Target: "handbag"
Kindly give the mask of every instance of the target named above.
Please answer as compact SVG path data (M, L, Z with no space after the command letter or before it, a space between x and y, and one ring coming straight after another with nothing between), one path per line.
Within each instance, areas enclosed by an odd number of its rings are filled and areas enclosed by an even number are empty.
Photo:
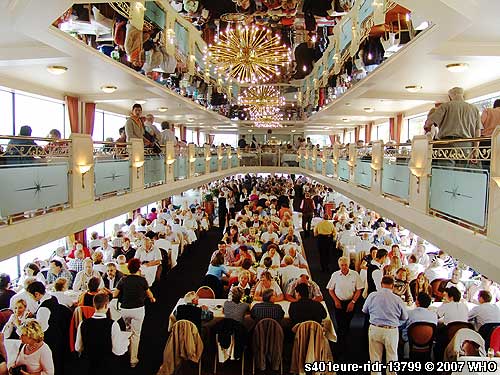
M25 365L17 365L17 363L21 350L23 350L23 349L25 345L20 345L16 358L15 362L14 363L15 365L9 369L9 374L14 375L19 375L23 374L20 372L23 371L27 372L27 366Z

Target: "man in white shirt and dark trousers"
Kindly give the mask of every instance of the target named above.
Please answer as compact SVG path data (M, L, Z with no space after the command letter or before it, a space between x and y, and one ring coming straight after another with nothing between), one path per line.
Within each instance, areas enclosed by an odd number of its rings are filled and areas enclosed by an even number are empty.
M81 322L77 330L75 345L75 349L79 352L83 354L83 358L88 362L88 369L87 373L90 375L103 374L113 374L116 369L116 356L120 356L126 353L128 346L128 341L122 336L118 323L114 321L106 316L109 302L109 295L106 293L99 293L93 297L93 303L96 310L92 317Z
M402 299L393 293L394 279L390 276L384 276L381 281L381 288L377 291L370 294L366 300L362 310L365 314L369 314L369 320L370 324L368 336L369 340L369 353L371 362L381 362L384 349L386 354L386 363L398 360L398 351L399 332L398 328L402 322L408 319L407 309ZM372 370L371 375L381 375L381 372L373 372ZM395 372L387 371L387 375L395 375Z
M335 317L338 327L338 334L341 341L348 334L356 303L360 297L363 287L363 283L357 271L349 269L349 259L346 257L340 257L338 261L340 270L333 273L327 285L327 287L335 305Z

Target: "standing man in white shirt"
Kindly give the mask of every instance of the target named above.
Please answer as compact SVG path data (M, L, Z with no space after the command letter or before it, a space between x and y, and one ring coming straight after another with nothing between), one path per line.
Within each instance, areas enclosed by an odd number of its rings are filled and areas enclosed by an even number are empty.
M349 333L350 324L354 314L355 305L360 297L364 285L357 271L349 269L349 259L346 257L340 257L338 261L340 270L333 273L327 285L327 287L335 305L335 317L338 327L339 338L342 339Z

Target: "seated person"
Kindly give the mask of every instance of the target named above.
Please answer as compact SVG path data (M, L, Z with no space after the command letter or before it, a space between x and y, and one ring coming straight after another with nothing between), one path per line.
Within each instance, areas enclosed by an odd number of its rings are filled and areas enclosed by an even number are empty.
M238 254L235 259L234 266L241 266L241 265L245 259L248 259L253 263L251 264L255 263L255 256L251 250L245 245L239 246L239 250Z
M199 332L201 332L201 323L205 321L209 321L213 319L213 314L206 305L199 307L198 304L198 297L195 291L189 291L184 297L185 305L179 305L174 312L175 320L188 320L194 323L198 328Z
M54 290L56 291L51 292L52 295L56 297L59 303L66 306L71 308L75 304L73 299L65 293L69 288L67 279L60 277L55 281L54 286Z
M26 320L34 317L27 309L27 302L23 299L18 299L14 305L14 312L9 318L2 331L4 338L9 339L19 339L17 331Z
M63 264L58 260L54 259L50 261L48 274L47 277L47 282L48 286L52 285L55 281L57 278L62 277L67 279L69 285L72 285L73 279L73 277L71 273L63 267Z
M500 309L498 305L491 303L492 299L491 293L485 290L479 291L479 300L480 304L472 308L469 312L468 318L470 322L474 323L477 330L479 330L484 324L493 323L500 323Z
M448 269L444 267L444 265L443 261L439 258L435 258L432 262L429 267L425 272L425 274L427 277L430 283L431 283L435 280L440 279L448 279Z
M319 287L315 282L311 280L307 272L303 270L303 271L299 278L293 282L289 283L285 296L286 300L292 302L298 301L297 286L302 283L307 285L309 292L309 296L311 296L313 300L319 302L323 301L323 297L321 291Z
M443 304L437 309L437 313L440 323L447 325L452 322L468 322L469 311L467 305L464 303L460 302L461 298L460 291L455 287L451 287L445 289L443 293Z
M257 269L257 277L259 280L263 272L269 272L273 278L275 280L278 275L278 271L276 268L272 268L273 266L273 262L271 257L267 256L262 258L261 265L262 266Z
M395 276L394 284L393 293L399 296L404 301L409 305L413 305L413 299L410 290L408 279L408 275L409 271L405 268L402 267L397 270Z
M474 303L479 304L478 296L480 291L483 290L489 291L492 296L492 301L495 303L500 301L500 291L498 287L494 284L492 280L482 274L481 276L479 285L474 284L470 286L467 293L467 297L468 301Z
M274 268L279 268L281 260L280 257L279 253L277 251L277 246L271 243L268 247L268 251L263 254L262 256L261 265L263 265L264 261L267 257L271 258L272 263L271 267Z
M243 323L244 317L247 312L250 311L250 307L248 303L242 302L241 300L244 294L242 287L234 287L231 291L231 299L225 302L223 308L224 317L230 319Z
M299 278L302 274L304 270L293 264L293 259L290 255L286 255L283 260L282 266L279 270L280 277L281 281L281 286L283 290L286 290L288 283L294 280Z
M254 288L253 295L253 301L263 301L263 295L262 295L265 290L270 289L274 292L271 298L271 302L278 302L284 300L283 294L277 282L273 280L272 275L268 272L264 272L261 276L260 280Z
M298 299L294 302L290 303L289 310L289 315L293 325L306 321L311 320L321 323L326 317L327 313L324 306L319 302L310 299L309 290L307 283L301 283L297 285L296 290Z
M87 286L90 279L94 277L98 278L100 281L100 288L105 287L102 281L101 274L97 271L93 269L93 263L92 259L88 258L83 261L83 270L79 271L76 276L73 286L73 290L78 291L83 291L87 290Z
M408 320L401 325L402 333L402 337L405 342L408 342L408 328L411 324L423 322L437 324L437 317L436 312L428 309L432 301L430 296L424 292L420 292L417 297L416 302L416 308L408 311Z
M272 289L265 289L262 293L262 302L254 304L251 310L251 316L253 319L258 321L262 319L269 318L277 320L278 322L282 320L284 316L284 312L282 308L279 304L275 304L273 301L275 293Z
M300 268L307 268L308 264L303 255L299 253L295 247L291 247L288 251L288 255L292 258L293 262L294 265ZM284 263L282 263L283 267Z
M450 281L446 284L446 288L454 286L455 287L459 290L462 296L464 296L466 292L466 288L464 284L460 281L462 274L461 270L459 268L455 268L452 273L452 275Z
M130 273L128 269L128 266L126 256L122 254L120 254L117 258L117 268L123 275L127 275Z
M224 264L224 257L221 252L216 254L216 255L210 263L207 271L206 275L211 275L216 277L221 281L222 281L227 278L230 277L230 273L227 268Z
M238 288L242 290L243 295L250 295L251 293L250 276L250 272L246 270L243 270L239 272L238 278L238 282L236 282L232 285L231 285L228 296L228 299L232 300L232 295L233 289Z
M86 306L93 307L93 300L95 295L99 293L99 291L100 285L102 281L100 277L93 277L88 281L87 286L87 291L81 294L78 301L78 306Z

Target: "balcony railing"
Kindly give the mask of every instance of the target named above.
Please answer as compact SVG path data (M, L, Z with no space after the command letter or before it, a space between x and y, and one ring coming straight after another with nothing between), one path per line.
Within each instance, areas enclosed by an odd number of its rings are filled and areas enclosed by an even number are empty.
M337 145L320 149L301 149L297 151L284 147L273 146L261 149L242 149L199 147L192 144L184 147L175 147L172 143L162 146L161 151L145 148L139 139L128 143L92 142L90 136L75 134L68 140L56 140L41 138L4 136L0 138L0 176L4 182L0 190L0 221L6 224L69 207L75 207L88 204L93 200L137 191L222 171L246 172L241 167L299 167L305 172L322 175L368 191L375 196L382 196L490 237L500 243L500 235L492 226L500 217L499 203L500 171L495 161L497 139L500 135L500 128L493 138L483 138L429 142L424 136L415 137L411 144L383 144L380 140L363 147Z
M71 140L57 140L46 138L11 136L12 137L0 136L0 178L2 182L0 190L0 218L3 223L11 223L18 220L35 216L68 207L69 203L68 177Z

